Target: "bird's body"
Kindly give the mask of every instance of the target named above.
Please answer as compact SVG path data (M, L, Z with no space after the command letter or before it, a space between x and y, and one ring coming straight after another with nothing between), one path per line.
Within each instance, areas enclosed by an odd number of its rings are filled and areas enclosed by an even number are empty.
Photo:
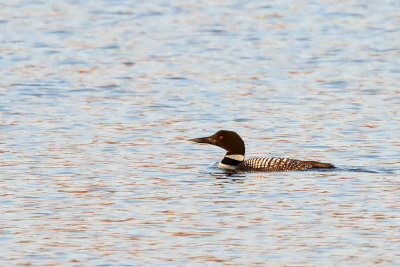
M266 172L279 171L296 171L317 168L335 168L335 166L329 163L324 163L316 161L308 161L286 158L276 157L262 158L258 157L256 158L244 159L245 151L245 146L243 141L239 135L232 131L221 130L209 137L192 139L190 140L199 143L206 143L215 145L224 148L227 152L224 158L218 165L220 167L227 170L238 171L262 171Z

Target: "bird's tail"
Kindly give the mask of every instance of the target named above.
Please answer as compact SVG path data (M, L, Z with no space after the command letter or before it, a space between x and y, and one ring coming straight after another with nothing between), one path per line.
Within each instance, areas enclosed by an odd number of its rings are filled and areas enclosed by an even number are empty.
M305 161L313 166L311 167L314 168L337 168L332 164L328 163L324 163L315 161Z

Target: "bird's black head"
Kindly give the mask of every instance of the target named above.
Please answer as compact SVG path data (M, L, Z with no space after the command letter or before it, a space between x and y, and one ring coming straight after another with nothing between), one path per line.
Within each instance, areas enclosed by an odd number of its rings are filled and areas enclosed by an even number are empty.
M238 154L243 155L245 154L245 147L244 143L242 139L236 132L232 131L225 130L221 130L216 133L208 137L190 139L189 141L191 141L199 143L206 143L218 146L228 151L227 154L228 155Z

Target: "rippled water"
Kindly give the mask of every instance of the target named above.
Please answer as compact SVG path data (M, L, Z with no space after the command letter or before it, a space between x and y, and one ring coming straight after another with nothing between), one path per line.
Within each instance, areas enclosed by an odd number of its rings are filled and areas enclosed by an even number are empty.
M400 262L400 135L399 96L400 28L400 1L117 1L17 1L0 2L0 109L1 115L0 164L0 266L34 266L69 265L84 266L197 265L251 265L296 266L373 265L398 266ZM226 174L214 165L225 154L220 148L189 143L187 139L211 134L220 129L235 130L245 139L247 156L283 156L302 159L315 159L336 164L338 168L332 171Z

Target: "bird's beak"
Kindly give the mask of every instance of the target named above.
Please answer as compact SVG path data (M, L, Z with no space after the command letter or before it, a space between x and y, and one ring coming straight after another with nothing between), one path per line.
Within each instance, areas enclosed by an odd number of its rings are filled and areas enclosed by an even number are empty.
M190 141L198 143L202 143L213 144L212 139L209 137L201 137L203 138L199 138L189 139L189 141Z

